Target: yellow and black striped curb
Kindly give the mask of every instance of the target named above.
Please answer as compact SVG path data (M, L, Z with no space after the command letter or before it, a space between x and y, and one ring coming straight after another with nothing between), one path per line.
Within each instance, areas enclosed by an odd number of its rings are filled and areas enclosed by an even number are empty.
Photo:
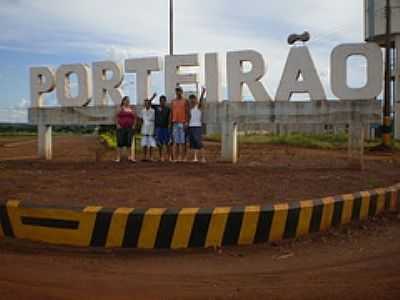
M8 237L56 244L89 247L158 249L163 248L173 249L199 247L217 247L231 245L246 245L299 237L310 233L323 231L335 226L366 219L386 211L398 211L400 207L400 184L392 187L326 198L282 204L261 206L166 209L151 208L147 209L120 208L112 209L94 206L73 209L25 205L18 201L9 201L0 205L0 237Z

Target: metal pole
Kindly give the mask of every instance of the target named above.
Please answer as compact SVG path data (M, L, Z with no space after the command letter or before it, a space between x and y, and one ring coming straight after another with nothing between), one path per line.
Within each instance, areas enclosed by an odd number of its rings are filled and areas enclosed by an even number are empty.
M173 9L174 11L173 3L174 5L173 0L170 0L169 9L170 9L169 14L169 54L172 55L173 55L174 51L174 44L173 46L174 40L174 18Z
M390 63L391 61L391 11L390 0L386 0L386 5L385 9L386 15L386 22L385 51L385 86L384 97L383 120L383 144L386 146L390 146L391 140L391 67Z

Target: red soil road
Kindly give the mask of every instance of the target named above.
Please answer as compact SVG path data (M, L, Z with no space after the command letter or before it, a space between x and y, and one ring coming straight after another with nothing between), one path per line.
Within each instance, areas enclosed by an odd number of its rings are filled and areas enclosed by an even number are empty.
M220 250L189 250L173 252L165 251L92 251L69 248L51 247L27 242L4 240L0 242L0 299L14 300L37 299L45 300L94 299L98 300L107 299L260 299L370 299L400 299L400 218L394 217L380 218L361 226L345 227L327 234L317 235L300 241L271 245L263 245L240 248L228 248Z
M0 240L0 299L14 300L19 299L100 299L346 299L400 299L400 217L388 215L363 224L335 230L327 234L318 234L299 241L216 250L153 251L115 250L89 250L48 246L24 241ZM0 194L3 199L15 198L25 201L70 205L103 204L109 206L197 206L232 205L319 197L390 185L399 181L399 154L383 158L375 156L367 157L366 170L362 172L346 168L345 153L266 146L241 146L241 162L236 166L214 162L218 155L218 145L208 145L208 158L212 163L205 165L146 164L142 163L135 165L111 163L112 152L105 153L104 162L94 163L95 140L90 137L56 137L55 142L55 160L51 162L35 160L35 140L30 138L0 140Z
M309 199L387 186L400 182L400 153L384 157L375 155L367 157L365 171L360 171L348 168L345 151L327 151L263 145L240 145L240 163L236 165L217 163L219 152L219 144L207 144L207 156L210 163L204 164L138 163L134 165L127 163L113 163L114 151L105 151L101 162L95 162L95 151L100 147L95 138L88 136L56 136L54 144L54 160L49 162L36 160L36 137L0 138L0 200L17 199L26 202L83 206L92 204L110 207L126 206L131 207L197 207L252 204Z

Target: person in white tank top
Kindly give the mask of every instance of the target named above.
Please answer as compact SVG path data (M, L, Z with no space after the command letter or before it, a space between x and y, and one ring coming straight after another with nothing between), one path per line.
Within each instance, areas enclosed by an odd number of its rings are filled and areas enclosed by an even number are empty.
M198 157L200 153L201 158L201 162L206 162L202 138L202 133L203 129L202 125L202 114L204 97L206 90L203 86L201 94L199 101L196 96L192 94L189 98L190 108L189 131L190 147L193 154L193 162L197 162L199 161Z

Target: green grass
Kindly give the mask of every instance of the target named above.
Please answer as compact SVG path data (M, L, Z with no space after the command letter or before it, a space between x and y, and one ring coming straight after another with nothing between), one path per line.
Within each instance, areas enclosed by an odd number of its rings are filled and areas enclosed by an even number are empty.
M239 135L239 144L261 144L280 145L284 145L317 149L346 149L348 140L348 136L344 133L336 134L313 134L294 133L280 136L279 135L263 134ZM116 149L116 137L114 133L107 132L100 135L100 136L106 143L109 148ZM377 146L382 141L378 140L373 140L371 141L366 141L364 146L368 149ZM205 136L206 141L220 142L221 138L219 134ZM393 148L400 151L400 141L393 141ZM140 143L140 137L136 137L138 143Z
M100 134L100 139L102 139L106 144L109 149L117 149L117 145L116 136L114 132L106 132ZM141 147L138 146L140 146L141 136L134 136L136 143L136 153L141 153Z
M262 134L240 135L239 138L239 143L244 144L260 144L283 145L288 145L293 146L310 148L327 149L337 149L345 147L347 144L347 134L313 134L291 133L293 134L281 135ZM220 135L211 135L206 137L206 140L213 141L220 141Z

